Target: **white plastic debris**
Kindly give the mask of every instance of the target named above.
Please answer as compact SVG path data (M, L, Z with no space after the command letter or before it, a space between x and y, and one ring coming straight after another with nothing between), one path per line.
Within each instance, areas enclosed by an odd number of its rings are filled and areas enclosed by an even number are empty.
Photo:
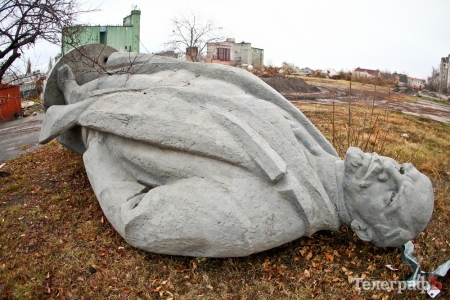
M384 266L388 267L387 268L393 271L398 271L398 269L391 267L393 266L389 264Z
M442 284L437 281L438 277L444 277L447 273L450 268L450 260L447 261L439 266L435 271L431 272L427 272L420 270L419 264L417 259L414 255L414 244L410 241L405 244L399 248L402 253L402 260L405 264L409 265L410 269L414 272L412 276L407 280L409 286L416 286L422 278L426 278L429 282L427 292L430 297L435 298L440 292L442 288Z
M21 103L22 109L25 109L34 105L36 103L32 101L24 101Z

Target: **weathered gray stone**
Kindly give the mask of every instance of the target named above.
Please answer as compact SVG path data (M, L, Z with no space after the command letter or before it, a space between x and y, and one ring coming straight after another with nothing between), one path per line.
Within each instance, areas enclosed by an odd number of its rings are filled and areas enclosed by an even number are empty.
M43 144L64 133L68 136L65 145L82 154L90 181L105 214L113 226L129 244L151 252L180 255L218 257L242 256L272 248L319 230L338 230L341 225L350 225L361 238L381 246L399 246L420 233L430 220L433 208L433 190L429 179L410 164L400 165L390 158L361 152L358 148L350 148L344 161L340 160L332 146L302 113L265 83L245 70L213 64L192 63L169 58L141 54L116 52L107 54L106 74L79 86L69 65L60 62L54 67L61 99L47 99L55 95L44 92L44 102L54 104L47 111L40 139Z

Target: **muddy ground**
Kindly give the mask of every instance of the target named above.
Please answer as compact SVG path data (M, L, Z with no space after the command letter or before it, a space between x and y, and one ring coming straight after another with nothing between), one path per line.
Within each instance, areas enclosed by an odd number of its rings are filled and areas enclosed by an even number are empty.
M348 104L365 107L374 105L375 109L384 109L431 119L442 122L450 123L450 104L443 102L429 101L423 98L406 95L402 93L394 92L392 87L382 86L375 87L369 84L352 83L352 86L350 90L350 82L306 77L286 77L279 76L268 78L261 78L279 92L287 99L293 102L332 104L334 99L335 105L348 105Z

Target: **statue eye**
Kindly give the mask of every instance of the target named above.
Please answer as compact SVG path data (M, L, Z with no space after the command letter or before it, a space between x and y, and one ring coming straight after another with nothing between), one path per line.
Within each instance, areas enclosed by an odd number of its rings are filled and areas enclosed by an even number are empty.
M397 193L393 192L390 199L390 202L393 202L394 198L395 198L396 194Z
M404 174L404 168L402 165L399 170L400 174Z

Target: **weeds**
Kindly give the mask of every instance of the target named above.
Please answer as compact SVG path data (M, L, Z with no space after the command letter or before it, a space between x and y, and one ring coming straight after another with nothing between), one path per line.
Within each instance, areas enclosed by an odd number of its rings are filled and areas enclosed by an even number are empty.
M6 192L11 192L18 191L20 187L20 185L18 184L12 184L5 187L5 189Z
M375 102L373 101L370 109L358 107L349 100L347 108L341 106L337 108L333 100L332 107L331 121L332 127L332 144L342 159L345 155L347 149L351 146L357 147L361 149L365 152L377 152L383 155L386 138L389 132L389 113L387 110L381 111L375 110ZM343 113L346 109L347 114Z

